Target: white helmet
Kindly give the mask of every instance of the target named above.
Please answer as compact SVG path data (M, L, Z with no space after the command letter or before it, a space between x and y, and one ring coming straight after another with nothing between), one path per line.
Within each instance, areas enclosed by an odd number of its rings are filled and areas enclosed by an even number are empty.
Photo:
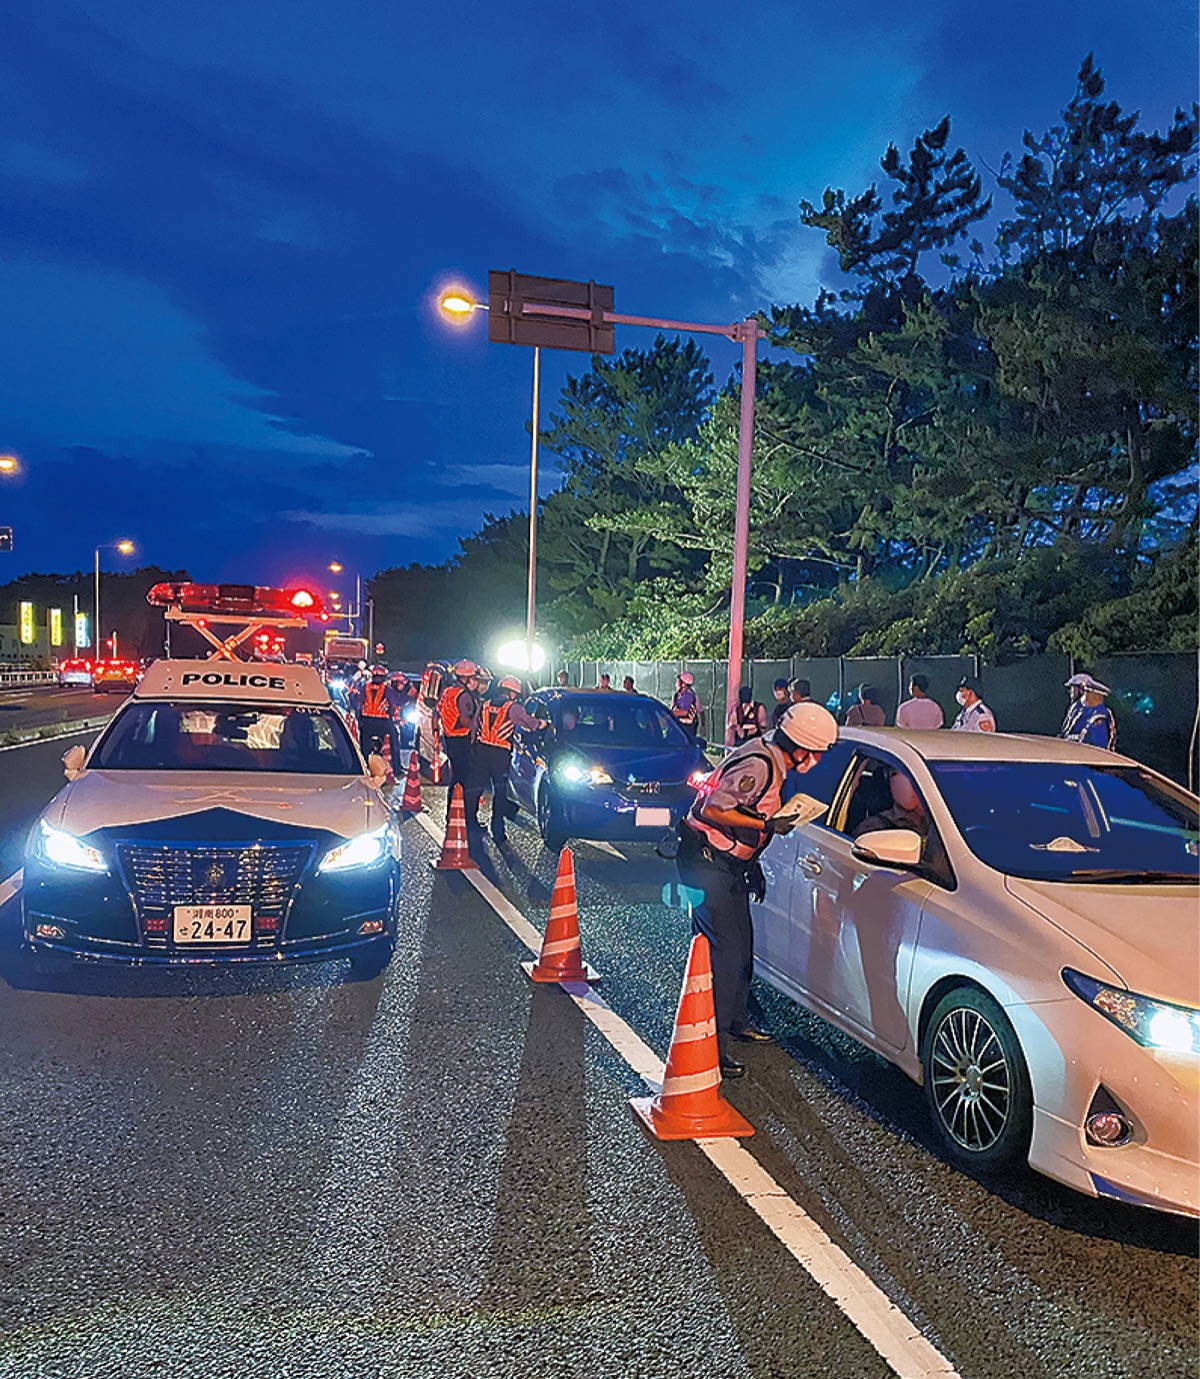
M521 694L521 683L515 676L504 676L498 682L498 686L503 689L508 690L517 695Z
M680 683L686 686L692 686L694 683L694 675L690 672L684 671L679 674L678 679Z
M802 702L790 706L782 715L776 732L782 735L797 748L817 752L828 751L838 738L837 722L831 713L822 706L813 702Z
M478 668L475 663L467 659L463 659L455 663L452 668L453 674L458 678L469 678L474 676L478 673Z

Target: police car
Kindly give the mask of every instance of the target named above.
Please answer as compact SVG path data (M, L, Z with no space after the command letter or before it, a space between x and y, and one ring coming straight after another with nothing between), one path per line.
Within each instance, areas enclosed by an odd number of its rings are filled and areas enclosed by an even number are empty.
M63 758L68 783L43 812L28 841L22 894L25 939L36 957L166 965L318 960L348 955L360 971L382 970L396 940L400 834L381 790L387 770L378 756L365 763L314 668L300 665L258 666L236 661L156 661L89 751L76 745Z

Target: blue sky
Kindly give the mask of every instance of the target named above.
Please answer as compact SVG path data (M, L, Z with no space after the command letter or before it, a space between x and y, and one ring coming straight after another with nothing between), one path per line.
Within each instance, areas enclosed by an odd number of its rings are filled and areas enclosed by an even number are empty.
M706 321L732 320L769 303L805 302L839 277L820 236L798 224L797 203L834 184L855 194L873 180L889 140L904 148L944 114L985 177L1028 128L1041 132L1070 98L1080 58L1093 49L1112 97L1157 128L1196 94L1196 13L1192 2L1011 4L1001 9L935 0L908 9L870 2L849 10L774 2L736 8L709 0L658 3L397 5L394 0L195 0L188 6L132 0L0 0L0 196L0 448L20 454L26 472L0 489L0 521L16 527L16 549L1 574L87 566L96 543L133 534L142 560L189 567L195 576L271 580L307 574L335 557L362 568L444 558L486 513L522 505L527 482L530 351L485 344L485 329L448 333L431 308L439 283L456 276L483 289L489 267L614 283L618 311ZM586 355L544 355L546 403ZM649 344L647 332L618 330L617 348ZM713 363L723 380L734 354L718 344Z

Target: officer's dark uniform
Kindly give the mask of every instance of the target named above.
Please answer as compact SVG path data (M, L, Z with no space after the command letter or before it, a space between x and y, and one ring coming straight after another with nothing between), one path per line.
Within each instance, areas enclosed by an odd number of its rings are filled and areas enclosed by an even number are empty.
M753 936L749 902L751 891L761 895L764 884L758 860L772 833L752 828L729 828L706 821L701 812L706 803L723 810L744 806L770 818L780 807L782 785L793 760L768 739L756 739L732 751L714 772L681 825L677 867L682 884L703 897L692 904L693 930L708 937L712 956L714 1002L721 1059L731 1059L729 1040L748 1025L747 1003L753 964Z
M470 816L477 817L482 792L490 786L492 794L490 833L497 843L505 842L505 820L516 817L518 807L509 800L507 785L512 752L514 728L533 731L544 725L502 692L484 701L479 712L472 764L472 779L467 810Z
M478 696L462 681L457 679L441 693L437 707L443 746L450 764L447 799L447 815L454 785L463 785L466 820L469 826L478 827L478 793L472 801L468 799L471 781L471 762L475 724L479 708Z

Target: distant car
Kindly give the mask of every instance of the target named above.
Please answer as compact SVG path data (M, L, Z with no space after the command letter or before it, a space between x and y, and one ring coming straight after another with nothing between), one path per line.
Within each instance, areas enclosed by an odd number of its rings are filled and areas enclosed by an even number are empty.
M535 693L527 703L528 712L550 721L544 732L516 732L508 782L510 798L535 816L545 846L557 850L567 838L654 842L680 819L695 799L696 786L709 769L703 753L703 743L687 737L664 705L651 697L621 692L554 688Z
M383 969L394 947L399 899L399 833L381 792L387 770L381 758L365 762L315 671L309 667L159 660L89 751L73 746L63 758L68 782L44 810L28 839L22 893L24 937L36 958L165 966L314 960L345 956L367 973Z
M849 729L798 787L829 806L764 852L768 894L754 912L756 974L901 1068L924 1088L933 1124L952 1160L982 1172L1020 1161L1085 1193L1200 1217L1200 799L1127 757L1081 744L1018 735Z
M80 658L71 658L59 662L56 669L57 683L59 687L72 686L92 687L93 665L90 659Z
M91 679L92 687L96 693L132 691L141 677L142 671L140 664L136 661L114 660L104 660L94 662Z

